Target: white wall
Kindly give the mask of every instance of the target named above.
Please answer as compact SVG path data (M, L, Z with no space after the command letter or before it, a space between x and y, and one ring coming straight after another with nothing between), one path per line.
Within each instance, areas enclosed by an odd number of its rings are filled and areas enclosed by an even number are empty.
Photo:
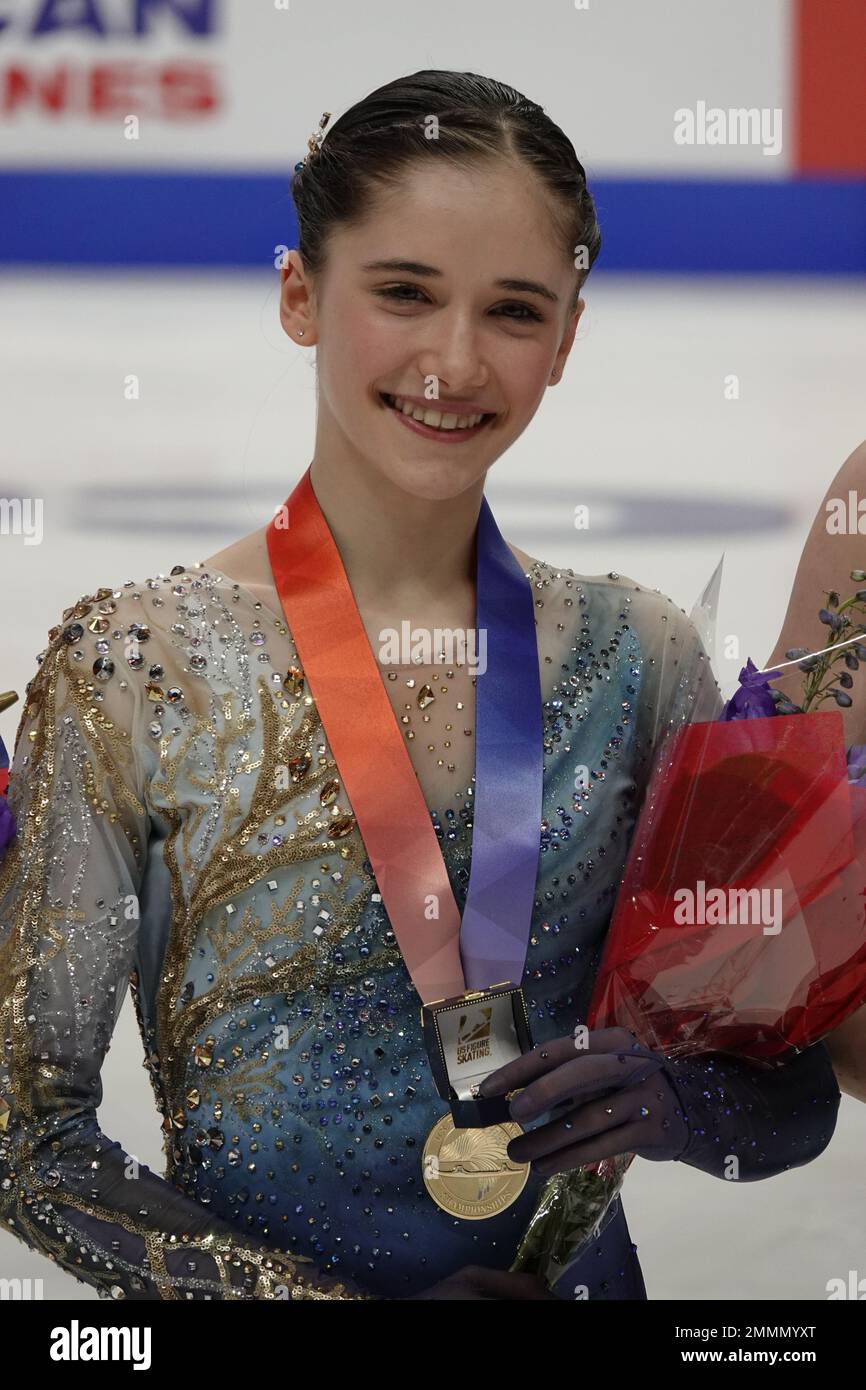
M129 35L129 0L93 0L108 32L103 38L84 30L32 36L38 0L0 0L0 74L14 64L45 80L65 64L69 74L69 104L59 115L32 111L26 103L0 120L0 165L119 167L130 171L147 166L286 168L301 155L324 109L337 114L369 91L399 75L425 67L473 70L513 84L544 107L566 130L589 169L597 174L752 173L762 178L783 176L791 168L790 51L791 0L585 0L589 8L577 9L574 0L540 0L534 5L509 0L436 0L435 6L402 0L287 0L288 9L267 0L214 0L212 33L193 37L170 11L155 8L147 35ZM783 152L769 158L755 145L678 146L673 141L674 111L702 100L709 106L783 109ZM177 60L206 67L220 99L217 111L178 118L159 113L157 78L164 65ZM85 84L94 65L127 63L125 79L116 73L117 112L96 117L83 108ZM124 139L122 121L126 114L140 115L140 139ZM57 4L57 13L77 14L83 7Z

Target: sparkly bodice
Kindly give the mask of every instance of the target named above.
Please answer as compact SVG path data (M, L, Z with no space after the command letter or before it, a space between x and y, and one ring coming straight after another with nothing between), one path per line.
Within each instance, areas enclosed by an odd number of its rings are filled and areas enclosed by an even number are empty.
M447 1107L435 1092L420 1034L419 1008L290 633L282 619L218 569L179 566L168 575L85 596L62 615L27 692L11 770L10 801L20 832L0 871L0 1020L7 1050L0 1060L0 1223L109 1297L342 1297L353 1290L384 1297L414 1293L468 1263L508 1267L543 1180L532 1175L519 1201L495 1218L470 1222L449 1217L429 1199L420 1173L423 1140ZM524 983L535 1041L562 1035L584 1017L656 740L664 727L685 717L713 718L722 702L695 628L671 600L618 575L583 577L536 560L526 575L534 596L544 723L544 795L537 880ZM471 863L475 684L468 665L455 660L381 672L437 832L458 906L463 908ZM129 980L165 1139L166 1180L137 1163L98 1128L99 1070Z

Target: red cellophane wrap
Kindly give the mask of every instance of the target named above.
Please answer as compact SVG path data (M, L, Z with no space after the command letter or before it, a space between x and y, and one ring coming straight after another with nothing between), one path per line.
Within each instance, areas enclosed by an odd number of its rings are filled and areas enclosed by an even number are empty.
M624 1026L644 1045L672 1058L725 1051L767 1067L823 1038L866 1000L866 788L849 784L841 712L833 712L680 724L663 737L636 826L586 1021L591 1029ZM621 1153L549 1178L511 1269L539 1272L551 1288L568 1285L570 1268L606 1224L634 1154ZM686 921L689 900L696 909Z
M866 999L866 788L848 784L841 711L684 725L669 735L654 767L631 847L588 1017L589 1027L626 1026L645 1044L673 1056L722 1050L760 1062L811 1045L835 1028ZM688 893L694 894L697 921L688 921ZM720 908L711 908L712 890L722 890Z

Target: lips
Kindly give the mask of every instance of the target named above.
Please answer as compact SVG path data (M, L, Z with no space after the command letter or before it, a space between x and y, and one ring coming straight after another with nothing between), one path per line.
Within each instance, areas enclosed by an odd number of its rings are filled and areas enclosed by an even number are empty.
M495 412L459 412L435 402L425 407L384 392L379 392L382 402L397 415L405 425L425 434L447 438L461 439L471 437L495 418ZM461 419L472 420L471 424L458 426L457 421ZM426 415L433 416L433 420L422 418Z

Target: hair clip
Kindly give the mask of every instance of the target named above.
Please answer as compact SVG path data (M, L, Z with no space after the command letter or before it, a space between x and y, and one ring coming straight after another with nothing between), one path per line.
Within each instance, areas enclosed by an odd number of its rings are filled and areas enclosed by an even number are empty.
M296 172L304 168L319 152L324 136L325 128L331 116L332 112L324 112L320 120L317 130L308 140L308 153L303 160L298 162L294 167Z

